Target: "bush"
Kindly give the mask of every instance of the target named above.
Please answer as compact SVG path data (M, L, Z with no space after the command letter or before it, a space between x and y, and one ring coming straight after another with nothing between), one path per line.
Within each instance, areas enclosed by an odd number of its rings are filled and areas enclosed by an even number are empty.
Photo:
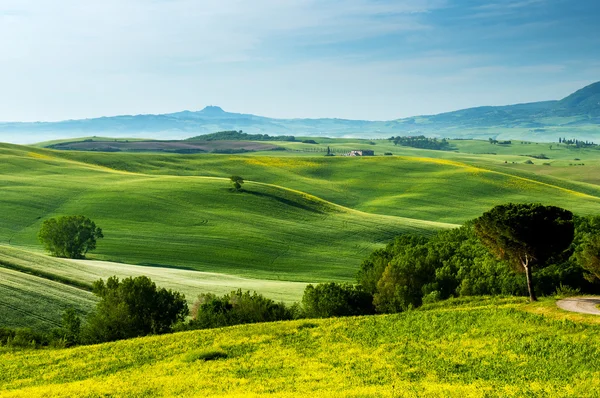
M28 328L20 328L16 329L4 328L0 328L0 345L15 348L31 348L33 349L48 345L50 341L48 337L42 333L36 332Z
M286 307L284 303L278 303L255 292L251 294L249 291L244 292L240 289L220 297L210 293L199 295L192 309L192 319L189 323L188 328L197 329L213 328L241 324L264 322L268 322L293 319L298 316L296 307Z
M313 318L322 318L338 316L369 315L374 313L373 302L373 296L359 287L348 284L326 283L315 286L309 284L304 291L302 303L305 316Z
M184 321L189 311L184 295L162 288L158 289L150 279L144 276L133 278L127 278L121 281L116 277L109 278L106 283L100 280L93 283L93 293L101 299L97 306L95 311L89 318L83 332L83 338L85 342L90 343L105 342L152 334L161 334L171 332L175 323Z

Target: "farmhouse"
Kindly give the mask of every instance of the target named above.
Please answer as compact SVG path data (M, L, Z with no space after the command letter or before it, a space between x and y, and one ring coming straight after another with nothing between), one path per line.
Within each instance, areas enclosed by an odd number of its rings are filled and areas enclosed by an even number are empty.
M374 151L372 150L353 150L348 153L347 156L374 156Z

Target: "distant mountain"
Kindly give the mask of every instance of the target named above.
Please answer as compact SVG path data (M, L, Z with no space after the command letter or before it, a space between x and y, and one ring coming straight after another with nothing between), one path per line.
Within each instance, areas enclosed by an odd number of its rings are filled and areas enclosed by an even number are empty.
M247 133L277 135L348 137L383 138L393 135L422 135L452 138L481 138L524 139L546 141L553 141L561 137L600 141L600 81L581 89L559 101L549 101L503 106L487 106L467 109L435 115L413 117L388 121L368 121L325 118L319 119L277 119L253 115L227 112L217 106L209 106L199 111L184 111L170 114L150 115L133 115L55 122L15 123L0 123L0 141L23 143L54 139L96 135L115 137L138 137L168 139L179 139L226 130L242 130Z

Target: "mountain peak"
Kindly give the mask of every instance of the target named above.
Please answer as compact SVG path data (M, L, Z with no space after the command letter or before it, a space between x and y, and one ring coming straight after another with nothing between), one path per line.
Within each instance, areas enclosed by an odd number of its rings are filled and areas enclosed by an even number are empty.
M226 113L221 107L217 106L214 106L210 105L212 106L207 106L199 112L201 112L205 114L211 114L213 115Z
M589 113L595 116L600 115L600 82L596 82L585 87L566 97L559 102L559 106L562 108L576 108L587 113Z

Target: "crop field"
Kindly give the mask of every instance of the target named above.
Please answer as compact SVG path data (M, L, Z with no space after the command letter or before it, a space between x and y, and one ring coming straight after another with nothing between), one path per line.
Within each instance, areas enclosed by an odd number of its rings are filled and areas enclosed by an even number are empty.
M47 331L60 325L61 315L66 308L73 307L80 315L85 316L92 310L96 302L95 296L90 292L24 273L0 267L0 326L7 327L25 327L37 330Z
M101 396L124 397L185 397L189 396L228 397L250 396L297 397L303 396L336 397L597 397L600 390L600 323L591 316L571 315L556 309L552 299L535 305L526 305L524 299L477 299L453 301L395 315L313 320L259 324L150 337L74 349L0 352L0 395L4 397L92 397Z
M297 302L301 299L306 283L283 281L241 278L236 276L216 273L210 273L172 268L141 266L102 261L60 259L7 246L0 246L0 267L4 264L11 264L14 268L36 273L45 273L47 277L67 284L72 281L91 286L92 282L114 276L121 278L145 275L152 279L158 286L184 293L191 304L199 294L210 292L222 295L238 289L257 291L274 300L289 303Z

